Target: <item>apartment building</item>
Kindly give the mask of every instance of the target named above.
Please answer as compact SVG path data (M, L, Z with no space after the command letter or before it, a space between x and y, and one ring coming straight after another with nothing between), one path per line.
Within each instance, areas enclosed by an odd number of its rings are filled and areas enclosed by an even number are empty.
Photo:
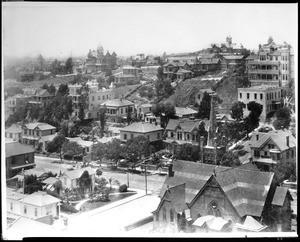
M73 114L72 114L73 116L78 117L79 111L79 107L78 105L80 93L79 95L78 90L82 88L82 85L80 84L75 84L73 85L68 85L69 89L69 96L70 96L72 100L73 110Z
M252 86L264 84L285 87L287 86L290 80L294 79L294 56L293 51L290 45L286 44L278 45L273 42L273 39L270 37L267 44L261 45L257 55L252 55L247 58L247 66L248 76Z
M242 101L245 105L244 110L244 117L248 116L250 112L247 107L248 103L252 101L254 101L262 105L263 107L262 113L260 117L260 121L265 121L267 117L267 114L271 112L271 111L275 111L282 107L283 105L283 99L286 93L285 89L281 87L273 86L259 85L261 86L254 86L246 88L238 88L238 101Z
M17 107L18 107L23 105L29 101L29 97L21 94L17 94L11 97L8 97L5 104L5 114L8 119L8 116L14 113L15 113Z

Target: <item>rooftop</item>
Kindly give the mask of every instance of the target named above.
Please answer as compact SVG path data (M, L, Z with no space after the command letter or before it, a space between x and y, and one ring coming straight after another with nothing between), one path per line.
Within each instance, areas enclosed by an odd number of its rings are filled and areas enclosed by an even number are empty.
M129 132L143 133L147 133L157 131L162 131L163 129L163 128L154 124L149 123L145 122L135 122L137 123L133 123L128 126L121 129L120 130L120 131Z
M5 146L5 151L6 157L16 156L19 155L31 153L35 152L34 149L29 146L23 145L17 142L13 142L11 143L6 143Z
M223 58L229 60L240 60L244 58L244 55L224 55Z
M188 107L175 107L176 116L181 117L183 117L185 115L189 115L198 113L197 111Z
M40 192L40 191L29 195L23 199L19 200L22 202L33 205L41 207L44 206L49 205L51 204L60 202L60 200L59 199L48 194L44 192Z
M134 105L134 103L128 100L124 99L115 99L113 100L108 100L101 104L101 106L104 106L105 105L109 107L111 106L116 107L120 107L125 106Z
M29 129L34 129L39 128L41 130L45 130L56 129L55 127L46 123L42 123L36 122L38 123L29 123L24 125Z
M280 87L276 86L266 85L262 84L262 85L247 87L248 88L238 88L238 90L247 91L247 90L252 91L260 91L258 90L265 91L270 89L274 90L272 89L281 89Z
M84 171L88 171L89 175L91 175L95 174L95 171L90 167L85 167L83 168L74 170L65 172L63 175L64 176L68 176L71 180L80 178Z

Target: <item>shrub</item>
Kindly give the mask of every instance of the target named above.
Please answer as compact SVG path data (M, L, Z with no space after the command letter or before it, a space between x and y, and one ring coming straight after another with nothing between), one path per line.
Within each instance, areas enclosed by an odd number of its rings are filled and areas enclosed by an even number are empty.
M61 211L64 212L71 213L75 213L79 212L77 209L72 206L68 204L63 202L61 205Z
M74 155L74 158L73 156L74 160L81 161L82 161L83 157L82 155Z
M96 175L99 176L101 176L103 172L99 169L96 170Z
M63 158L69 160L73 159L71 158L73 157L69 154L67 153L63 155Z
M119 191L120 192L127 192L128 187L127 186L126 184L122 184L121 186L120 184Z

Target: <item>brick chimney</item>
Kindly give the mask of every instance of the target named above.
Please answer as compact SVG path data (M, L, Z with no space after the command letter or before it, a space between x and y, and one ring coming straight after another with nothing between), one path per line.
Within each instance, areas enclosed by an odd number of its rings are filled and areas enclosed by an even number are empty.
M174 164L170 164L168 168L168 175L169 177L173 177L174 175L174 173L172 169L173 165Z
M286 136L286 144L289 148L289 136Z

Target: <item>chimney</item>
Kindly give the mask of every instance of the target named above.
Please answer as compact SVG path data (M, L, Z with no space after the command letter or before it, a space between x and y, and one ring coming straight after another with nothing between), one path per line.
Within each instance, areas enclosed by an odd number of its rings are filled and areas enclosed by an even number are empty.
M249 163L252 163L253 161L253 157L249 157Z
M289 148L289 136L286 136L286 144Z
M259 134L256 134L256 140L259 140Z
M202 135L200 138L200 163L201 163L205 162L203 160L204 153L203 155L203 146L204 138Z
M170 164L168 168L168 175L169 177L173 177L174 173L172 169L173 165L174 164Z

